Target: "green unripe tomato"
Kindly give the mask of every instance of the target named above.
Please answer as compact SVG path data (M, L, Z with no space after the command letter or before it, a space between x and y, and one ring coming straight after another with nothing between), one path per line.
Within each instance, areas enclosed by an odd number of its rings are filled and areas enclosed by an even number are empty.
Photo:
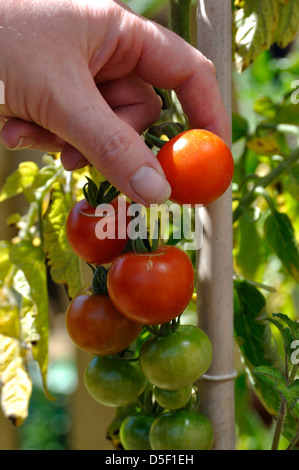
M154 386L154 395L156 400L159 405L166 409L173 410L177 410L184 407L190 399L192 394L192 385L190 385L178 390L164 390Z
M140 368L139 362L133 362L126 360L118 359L112 356L96 356L90 361L85 370L84 380L87 391L96 401L106 406L115 407L124 406L133 402L143 391L146 384L146 380Z
M125 450L151 450L150 442L149 437L150 429L155 419L153 416L142 414L135 414L127 417L122 423L120 429L120 439L121 443Z
M214 433L211 423L207 417L197 412L183 411L173 411L160 415L153 423L150 430L150 442L152 450L209 450L212 448L214 437Z
M212 345L207 335L198 327L191 325L181 325L172 333L165 336L160 336L148 339L142 346L140 352L140 364L143 372L149 382L162 389L169 390L177 390L192 384L202 375L208 370L212 360Z

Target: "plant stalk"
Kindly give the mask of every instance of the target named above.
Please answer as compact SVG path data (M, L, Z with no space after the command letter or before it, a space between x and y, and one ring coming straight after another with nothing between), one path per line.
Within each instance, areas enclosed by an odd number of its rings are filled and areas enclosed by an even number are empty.
M274 434L273 439L272 446L271 450L277 450L278 448L279 443L285 417L286 413L286 405L284 399L282 399L281 402L278 418L276 425Z
M186 41L190 43L190 26L191 20L190 22L191 10L191 0L170 0L170 13L169 26L171 30L180 36Z

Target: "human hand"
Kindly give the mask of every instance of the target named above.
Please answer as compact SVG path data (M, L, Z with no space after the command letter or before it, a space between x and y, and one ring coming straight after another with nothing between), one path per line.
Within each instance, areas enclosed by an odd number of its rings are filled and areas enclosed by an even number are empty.
M5 84L5 104L0 106L1 141L10 149L30 148L61 152L61 161L66 169L73 170L92 163L107 180L130 198L144 204L163 202L170 196L170 188L156 158L140 137L140 133L157 120L161 110L161 102L152 87L172 89L176 92L191 127L210 129L228 142L230 137L230 126L219 91L213 64L198 51L169 30L134 13L121 2L109 0L50 0L46 2L36 2L32 0L7 0L0 5L0 78Z

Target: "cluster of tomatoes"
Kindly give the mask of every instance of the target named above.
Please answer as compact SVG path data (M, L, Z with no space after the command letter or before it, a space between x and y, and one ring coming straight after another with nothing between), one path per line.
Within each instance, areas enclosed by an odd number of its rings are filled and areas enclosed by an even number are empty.
M190 450L211 449L213 441L213 431L210 421L196 410L196 382L209 368L212 358L211 342L205 333L195 325L182 325L179 318L190 302L194 291L194 267L188 255L176 246L167 245L153 246L148 243L132 244L130 239L116 236L119 229L118 192L105 181L97 188L90 179L84 189L85 198L74 206L67 219L66 230L68 241L76 254L93 267L93 282L71 300L66 316L66 326L70 337L77 346L93 356L86 368L84 379L87 391L98 402L104 405L127 410L119 426L119 438L123 448L129 450ZM179 154L187 139L194 146L199 137L192 131L182 134L163 146L158 155L160 161L170 182L189 175L191 169L175 168L175 149ZM199 200L195 193L198 182L190 184L191 198L188 203L208 203L220 196L230 183L231 161L224 154L226 165L220 165L221 158L215 157L218 178L222 185L212 196L210 183L201 188L207 194ZM96 236L96 228L99 218L95 216L95 208L107 202L114 207L115 237L100 239ZM178 183L174 185L174 201L182 204ZM202 141L202 154L205 161L208 143L206 137ZM213 140L215 136L209 132L209 138ZM222 148L227 152L225 143Z

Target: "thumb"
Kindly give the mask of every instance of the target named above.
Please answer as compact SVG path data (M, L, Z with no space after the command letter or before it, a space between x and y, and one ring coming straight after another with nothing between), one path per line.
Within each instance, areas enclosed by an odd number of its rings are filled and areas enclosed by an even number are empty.
M137 202L147 205L151 203L161 203L170 197L171 190L158 161L153 153L147 146L135 130L115 114L101 95L92 78L88 77L84 84L80 83L80 87L74 98L74 90L60 102L58 111L56 111L55 128L50 130L65 140L67 144L61 152L62 163L65 158L69 160L71 152L79 152L112 184L131 199Z

